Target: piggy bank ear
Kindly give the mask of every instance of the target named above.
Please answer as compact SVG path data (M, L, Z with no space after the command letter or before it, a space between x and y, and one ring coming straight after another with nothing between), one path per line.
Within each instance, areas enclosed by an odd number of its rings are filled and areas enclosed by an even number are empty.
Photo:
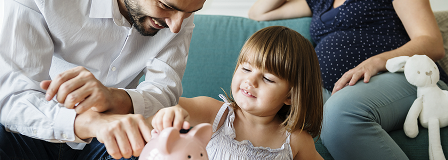
M202 146L206 146L210 140L213 133L211 124L206 123L202 123L194 127L190 130L187 134L192 136L195 137L200 140L200 142L204 145Z
M386 64L386 68L388 71L393 73L398 71L401 70L406 63L407 61L410 57L408 56L398 56L400 57L395 57L388 60L387 60Z
M162 153L166 154L170 154L172 151L173 147L178 139L180 139L180 135L179 131L173 128L165 128L165 129L161 131L159 136L158 136L160 144L158 144L160 148L159 148Z

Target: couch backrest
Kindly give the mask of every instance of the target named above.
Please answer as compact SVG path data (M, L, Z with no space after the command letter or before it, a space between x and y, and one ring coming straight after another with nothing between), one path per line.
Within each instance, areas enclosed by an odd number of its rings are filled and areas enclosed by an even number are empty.
M223 94L222 88L228 93L230 93L230 86L233 73L240 50L247 39L255 32L265 27L278 25L288 27L297 31L311 41L309 29L311 18L303 18L283 20L259 22L247 18L216 15L195 15L194 21L195 25L190 46L189 55L186 70L182 81L183 89L183 97L209 96L218 99L218 94Z

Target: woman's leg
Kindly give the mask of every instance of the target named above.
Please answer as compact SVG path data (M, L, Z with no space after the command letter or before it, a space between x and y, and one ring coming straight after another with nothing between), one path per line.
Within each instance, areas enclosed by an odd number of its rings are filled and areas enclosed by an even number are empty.
M369 83L358 82L355 86L348 86L331 96L324 105L324 117L322 133L321 135L323 143L335 159L348 160L362 159L365 160L370 159L387 160L397 159L401 160L408 159L405 154L389 135L387 132L398 129L402 129L405 118L409 109L416 97L416 87L408 83L406 79L402 73L384 73L379 75L372 77Z

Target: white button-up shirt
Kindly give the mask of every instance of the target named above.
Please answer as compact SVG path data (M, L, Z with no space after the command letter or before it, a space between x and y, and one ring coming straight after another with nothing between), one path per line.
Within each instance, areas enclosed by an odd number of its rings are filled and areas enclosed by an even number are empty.
M171 33L169 29L162 29L154 36L143 36L131 26L119 12L117 0L4 0L4 21L0 35L0 122L10 131L20 133L24 135L52 142L87 142L77 138L74 132L74 121L76 114L73 109L67 109L61 105L54 99L50 101L45 101L45 91L39 87L40 81L50 79L62 72L77 66L83 66L94 74L106 87L124 88L131 97L135 113L148 117L156 113L160 108L175 105L182 93L181 81L187 61L188 51L194 26L193 21L193 15L184 20L181 31L177 34ZM83 144L68 143L74 148L83 148ZM145 73L145 80L138 85L138 80Z

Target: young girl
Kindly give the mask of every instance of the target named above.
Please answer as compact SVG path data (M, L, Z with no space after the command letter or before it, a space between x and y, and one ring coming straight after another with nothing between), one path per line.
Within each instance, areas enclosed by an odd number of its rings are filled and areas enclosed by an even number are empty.
M209 123L213 125L213 135L206 149L210 159L216 160L229 159L274 159L278 160L303 159L323 159L315 149L313 137L320 135L323 108L321 80L319 64L313 47L310 42L294 30L280 26L271 26L258 31L247 40L240 53L232 81L231 92L233 99L230 103L224 96L220 95L224 102L208 97L180 98L179 105L159 110L152 120L152 126L159 131L166 127L189 128L189 124Z

